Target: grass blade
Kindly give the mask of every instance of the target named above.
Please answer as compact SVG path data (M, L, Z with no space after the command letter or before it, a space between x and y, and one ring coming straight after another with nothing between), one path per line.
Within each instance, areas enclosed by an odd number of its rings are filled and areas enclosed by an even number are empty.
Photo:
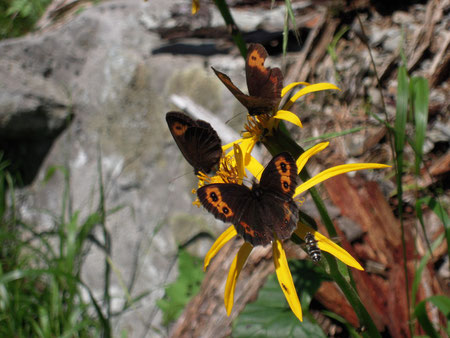
M415 304L415 301L417 292L420 282L423 270L431 257L431 253L440 245L444 237L443 234L437 238L433 243L431 246L431 252L427 251L425 255L422 258L415 272L414 279L413 279L411 295L412 299L411 304Z
M425 139L427 125L428 119L428 105L429 99L428 97L429 93L428 82L425 78L421 77L417 77L412 79L412 88L413 108L414 112L415 134L414 142L415 144L415 170L417 177L420 173L420 166L423 160L423 146Z
M245 60L247 53L247 48L245 42L239 29L235 22L229 9L228 5L225 0L214 0L214 1L222 16L225 22L228 29L231 33L232 38L239 50Z

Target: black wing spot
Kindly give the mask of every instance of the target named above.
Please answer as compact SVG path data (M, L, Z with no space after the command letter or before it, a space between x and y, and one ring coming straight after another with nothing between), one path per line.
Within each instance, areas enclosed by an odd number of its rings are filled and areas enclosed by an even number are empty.
M282 172L286 172L287 171L287 167L286 163L282 162L280 165Z
M210 196L214 202L217 202L218 201L218 197L215 192L212 192L210 195Z
M222 211L224 214L228 214L229 213L229 209L226 207L225 206L222 210Z
M287 189L289 188L289 184L287 182L283 182L283 186L286 190Z

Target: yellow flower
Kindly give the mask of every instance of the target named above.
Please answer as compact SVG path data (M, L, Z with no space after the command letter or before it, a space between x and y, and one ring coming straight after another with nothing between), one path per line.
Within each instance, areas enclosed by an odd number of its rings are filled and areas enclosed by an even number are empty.
M192 3L192 14L194 15L198 12L200 5L200 0L193 0Z
M300 85L306 86L300 90L287 101L280 110L279 110L272 116L268 114L254 115L256 116L247 115L247 123L245 126L246 131L243 133L242 138L235 141L223 147L224 151L228 150L233 144L240 143L244 156L244 164L247 169L250 166L254 165L254 160L250 155L256 143L262 141L265 135L271 134L273 128L278 126L278 121L283 120L287 121L301 128L303 128L302 124L298 116L289 111L295 101L306 94L329 89L340 90L337 86L327 83L310 84L306 82L295 82L284 87L281 93L281 97L283 97L292 89ZM233 156L233 150L228 154Z
M276 237L272 244L273 250L273 256L276 272L280 286L292 311L299 320L302 321L302 312L301 307L289 268L284 250L281 241ZM318 232L299 222L295 233L303 239L308 232L314 235L319 249L326 251L333 255L344 263L357 269L364 270L361 266L348 252ZM253 247L250 243L244 242L237 254L230 268L225 288L224 301L228 316L231 313L233 304L235 287L239 275ZM297 187L294 196L296 196L317 184L327 179L340 174L356 170L367 169L385 168L390 166L374 163L362 163L358 164L352 164L342 165L330 168L320 173ZM236 228L232 225L224 232L219 237L215 242L207 254L204 261L204 269L206 269L211 260L226 243L237 235ZM326 148L329 142L319 144L304 152L297 160L298 174L302 170L309 158ZM252 165L246 168L259 180L264 167L254 159ZM241 148L237 148L239 152Z

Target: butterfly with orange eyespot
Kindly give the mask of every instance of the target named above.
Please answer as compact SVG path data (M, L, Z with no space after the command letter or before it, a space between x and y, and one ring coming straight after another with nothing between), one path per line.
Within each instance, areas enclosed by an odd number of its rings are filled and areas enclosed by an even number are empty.
M297 226L299 209L292 197L297 186L297 167L295 161L289 153L283 152L272 159L264 170L259 183L254 183L251 189L243 185L228 183L205 185L197 190L198 198L205 208L217 218L225 222L233 223L239 235L254 246L268 244L274 240L274 234L281 240L289 239Z
M219 164L222 153L221 141L216 132L209 123L202 120L194 120L184 113L178 112L167 112L166 119L170 131L177 145L187 161L194 167L194 171L196 175L200 172L208 174Z
M264 47L259 44L250 44L247 55L246 62L246 78L249 95L244 94L240 89L236 87L227 75L218 71L212 67L213 70L218 77L237 99L247 108L250 115L255 115L271 113L277 109L281 99L281 93L283 86L283 76L280 68L272 68L263 66L268 54Z

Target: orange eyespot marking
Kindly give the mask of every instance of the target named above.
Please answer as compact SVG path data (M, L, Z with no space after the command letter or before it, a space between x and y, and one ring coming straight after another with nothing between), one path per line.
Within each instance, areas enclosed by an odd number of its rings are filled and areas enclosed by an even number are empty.
M223 214L227 217L231 217L234 216L234 213L227 203L222 200L222 196L220 190L216 187L209 187L205 189L206 193L206 198L207 202L215 208L219 213Z
M183 135L186 131L188 127L187 125L182 124L178 122L175 122L173 125L173 131L175 135L179 136Z
M264 63L265 59L261 57L257 50L253 50L248 59L248 66L251 67L255 67L260 71L266 74L267 70L264 66Z
M291 184L291 180L289 176L281 176L281 187L284 192L287 193L289 192Z
M283 157L278 158L275 163L278 172L282 173L280 174L289 173L291 170L291 166L288 162L287 163Z
M255 231L246 223L242 221L241 220L240 224L244 229L244 231L252 237L255 237Z

